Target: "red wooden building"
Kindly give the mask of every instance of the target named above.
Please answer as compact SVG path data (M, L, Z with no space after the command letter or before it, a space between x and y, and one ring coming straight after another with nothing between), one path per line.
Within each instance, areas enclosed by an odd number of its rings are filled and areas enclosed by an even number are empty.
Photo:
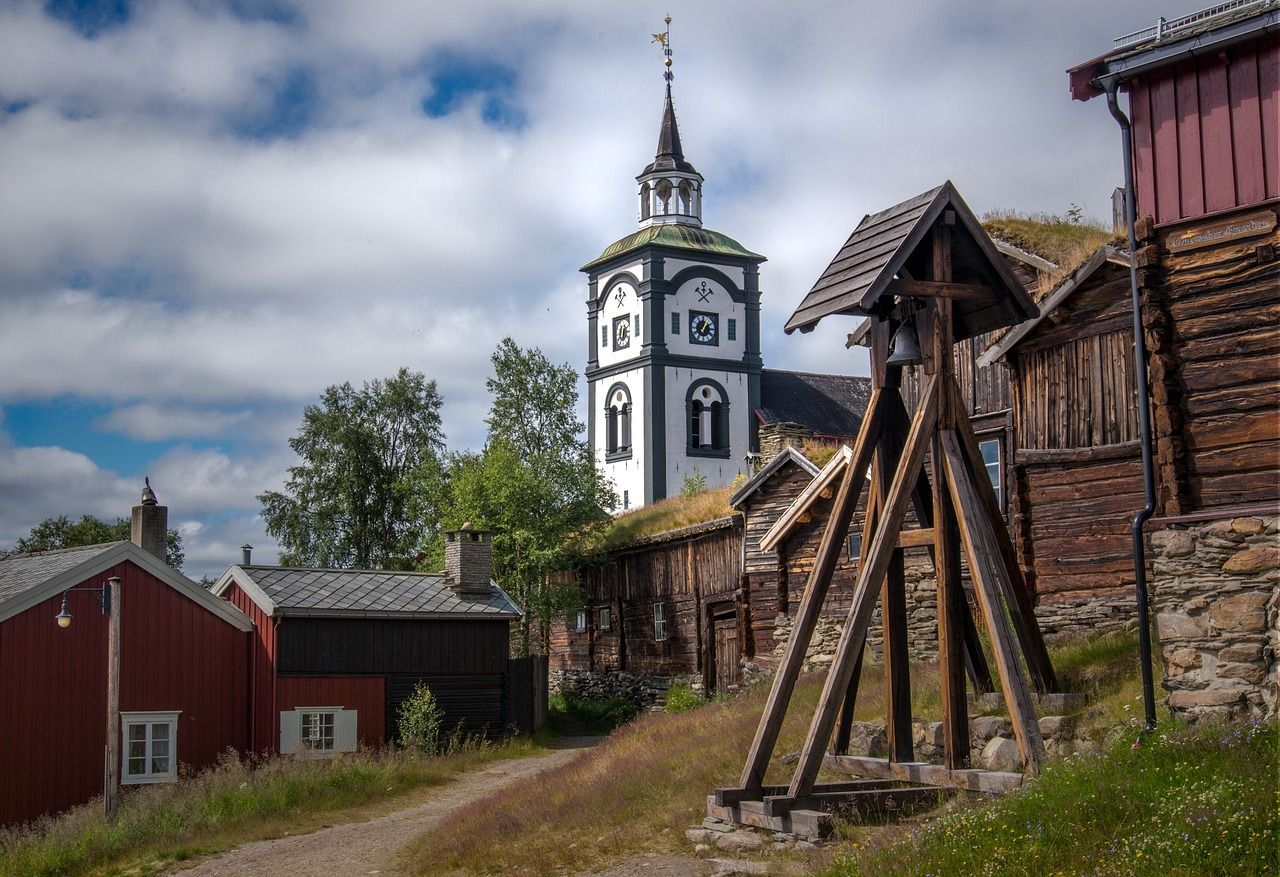
M253 627L246 615L163 563L164 508L153 504L143 507L144 516L160 515L158 553L127 542L0 557L0 714L7 718L0 739L0 824L25 821L86 802L103 791L107 704L108 622L95 593L72 588L98 588L111 577L120 577L120 641L121 780L124 785L174 781L179 763L198 768L213 764L224 749L251 749L247 686ZM65 594L72 621L64 630L56 621Z

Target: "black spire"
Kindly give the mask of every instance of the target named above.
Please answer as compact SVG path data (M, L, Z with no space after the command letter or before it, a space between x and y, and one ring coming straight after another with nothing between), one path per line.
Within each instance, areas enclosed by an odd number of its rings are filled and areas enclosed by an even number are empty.
M672 98L672 85L673 77L669 27L671 20L669 15L664 19L668 29L663 33L653 35L655 41L661 44L664 57L666 89L664 110L655 158L655 161L645 168L641 176L657 171L668 171L673 170L688 173L697 174L696 169L684 159Z

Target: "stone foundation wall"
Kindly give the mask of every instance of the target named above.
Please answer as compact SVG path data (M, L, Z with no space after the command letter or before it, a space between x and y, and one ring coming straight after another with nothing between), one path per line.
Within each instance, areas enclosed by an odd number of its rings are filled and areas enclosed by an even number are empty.
M1166 704L1177 717L1191 720L1207 714L1231 718L1276 716L1280 685L1280 543L1277 533L1278 518L1249 517L1172 527L1152 533L1150 539L1153 579L1150 587L1156 632L1165 662L1164 687L1169 693Z
M673 684L682 682L699 692L703 688L700 675L686 675L671 677L642 676L618 671L593 671L552 669L549 673L548 691L552 694L570 694L586 700L607 700L618 696L646 708L664 700L668 689Z

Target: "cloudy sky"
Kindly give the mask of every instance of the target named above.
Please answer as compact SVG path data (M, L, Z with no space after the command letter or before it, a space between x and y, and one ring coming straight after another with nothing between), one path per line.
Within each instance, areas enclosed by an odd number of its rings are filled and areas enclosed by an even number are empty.
M581 368L586 334L582 265L635 226L634 175L652 158L661 111L661 63L650 36L671 11L676 102L686 154L706 178L705 223L770 257L763 270L765 361L771 367L865 373L865 363L843 349L839 325L805 336L782 336L783 321L860 218L951 178L974 208L1064 213L1072 203L1103 217L1120 174L1118 131L1101 103L1071 102L1064 69L1107 50L1113 37L1190 9L1150 0L810 2L605 3L598 0L494 3L190 0L0 3L0 549L50 514L128 515L146 473L186 537L189 575L217 574L249 540L263 561L276 555L258 517L255 495L280 485L302 409L329 384L388 376L402 364L439 380L451 447L483 444L488 354L504 334Z

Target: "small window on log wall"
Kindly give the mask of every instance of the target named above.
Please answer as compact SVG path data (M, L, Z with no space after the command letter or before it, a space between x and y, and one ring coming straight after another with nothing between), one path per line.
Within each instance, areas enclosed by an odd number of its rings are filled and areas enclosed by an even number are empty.
M1005 508L1003 485L1003 456L1000 437L980 441L980 447L985 468L993 486L1001 511Z
M597 610L598 631L607 631L611 630L611 613L608 607L603 607Z
M585 632L587 627L587 614L585 610L579 610L576 614L574 625L575 632Z
M654 633L655 641L665 641L667 638L667 625L665 608L664 604L658 603L653 605L654 617Z

